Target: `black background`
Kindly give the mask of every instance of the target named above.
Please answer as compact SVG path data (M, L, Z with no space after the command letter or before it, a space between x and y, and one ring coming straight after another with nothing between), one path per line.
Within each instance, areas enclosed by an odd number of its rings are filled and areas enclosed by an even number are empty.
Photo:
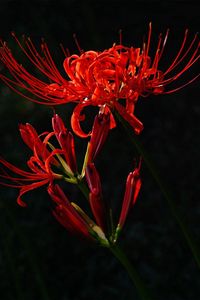
M59 300L114 299L138 299L137 293L131 283L129 277L109 251L78 240L63 229L51 215L51 203L44 189L32 192L25 196L28 207L24 209L18 206L15 201L17 194L15 190L1 187L0 212L0 292L2 300L18 299L22 300L43 299ZM148 23L152 20L153 28L152 46L156 43L158 35L170 27L170 34L163 60L163 67L168 65L177 51L182 40L185 29L189 28L190 40L199 29L199 5L197 1L149 1L36 1L32 2L14 1L1 1L0 10L0 37L7 41L20 57L20 52L9 33L14 30L18 36L25 34L31 36L36 45L40 43L40 38L44 36L61 70L63 57L59 46L60 42L72 52L79 53L73 38L74 32L83 50L101 50L111 47L114 42L119 43L119 32L121 28L123 45L140 47L148 31ZM139 99L135 114L143 121L145 128L140 138L145 148L156 164L164 181L169 185L179 210L198 245L200 232L199 219L200 215L199 192L199 143L200 129L199 82L195 82L181 91L169 95L151 96L146 99ZM200 295L200 273L191 252L158 187L144 164L142 170L143 185L137 204L131 213L121 236L120 242L145 281L155 295L155 299L170 300L190 300L198 299ZM23 166L29 153L23 144L18 133L18 123L29 122L40 132L50 130L52 110L29 102L12 92L1 82L0 123L1 145L0 155L19 166ZM128 173L132 169L135 151L120 129L112 132L97 162L102 179L105 198L118 202L122 199L125 179ZM65 105L56 109L68 124L73 105ZM185 76L186 81L199 72L197 63ZM68 197L80 197L75 191L70 189ZM77 147L82 147L76 137ZM79 149L79 157L83 153Z

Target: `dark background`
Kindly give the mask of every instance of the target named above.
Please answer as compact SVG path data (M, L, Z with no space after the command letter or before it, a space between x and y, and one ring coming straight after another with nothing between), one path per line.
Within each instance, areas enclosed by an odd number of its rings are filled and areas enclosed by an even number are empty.
M0 294L2 300L30 300L34 299L65 300L139 299L127 274L108 250L83 242L72 236L56 222L51 213L52 204L43 188L25 195L28 206L25 210L16 204L17 190L0 187ZM39 44L40 38L44 36L61 70L63 57L59 46L60 42L72 52L79 53L72 36L75 32L83 50L101 50L111 47L114 42L119 43L119 29L122 29L123 45L141 47L144 35L148 33L148 24L151 20L153 24L152 44L156 43L158 34L170 27L170 34L163 61L163 66L168 65L178 49L183 37L185 29L189 28L191 38L199 29L199 4L195 1L53 1L43 1L34 2L12 1L1 1L0 10L0 35L20 57L20 52L9 33L14 30L19 37L23 34L30 35L35 43ZM200 130L199 81L172 95L151 96L138 102L136 114L143 122L145 127L140 140L154 161L164 181L169 185L179 210L198 244L200 233L199 219L200 215L199 192L199 142ZM142 170L143 185L137 204L129 216L120 240L121 244L147 284L155 295L155 299L170 300L192 300L200 298L200 273L189 248L161 192L144 164ZM0 126L1 142L0 155L19 166L23 166L30 153L23 144L18 133L18 123L29 122L41 132L50 130L52 110L46 107L33 104L21 98L1 83ZM105 198L117 203L122 199L125 179L129 171L132 170L135 151L120 129L112 132L97 162L102 179ZM66 105L56 109L68 124L73 105ZM199 71L197 64L185 76L186 81ZM68 196L76 197L80 196L73 190L69 189ZM77 147L81 142L76 137Z

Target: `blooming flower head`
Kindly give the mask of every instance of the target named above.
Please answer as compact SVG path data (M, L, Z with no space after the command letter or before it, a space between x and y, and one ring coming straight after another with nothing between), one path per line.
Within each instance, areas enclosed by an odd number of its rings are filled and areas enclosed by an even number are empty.
M0 165L2 166L2 170L0 176L1 180L3 180L1 184L21 189L19 195L17 199L18 204L25 206L26 204L21 200L22 195L29 191L39 187L46 184L51 183L56 179L60 179L63 177L61 173L56 173L59 166L59 160L55 157L59 155L61 159L61 154L65 155L65 151L60 149L55 149L53 150L49 149L48 144L50 139L54 134L53 132L49 133L45 132L39 136L36 131L31 125L27 123L26 125L20 125L19 127L22 139L28 146L32 151L32 155L27 162L27 165L30 171L25 171L13 165L2 158L0 158ZM73 174L69 166L66 170L69 175Z
M66 229L72 233L91 240L96 240L103 246L109 247L110 244L116 243L119 235L126 220L128 213L135 203L137 199L141 187L140 168L141 163L129 174L127 178L125 192L121 210L117 226L114 225L112 213L112 209L107 204L103 198L102 192L101 181L99 174L95 167L94 163L89 163L86 169L86 182L89 189L89 204L93 217L89 217L88 214L83 211L79 205L72 201L71 203L59 185L50 185L48 189L49 194L56 205L55 209L53 214L56 218Z
M75 184L85 176L85 169L88 163L94 160L97 154L100 150L107 136L110 125L110 119L109 114L103 115L101 114L96 116L91 135L91 139L89 141L81 174L78 173L76 159L74 141L73 135L66 128L61 118L56 113L52 119L52 123L53 131L49 132L44 132L40 136L30 124L20 125L19 128L22 138L25 143L32 151L32 155L27 162L27 165L30 170L26 171L19 168L8 162L0 156L0 176L1 180L0 184L16 188L20 190L17 200L18 204L24 206L26 205L22 199L22 197L26 192L47 184L52 185L55 180L62 180ZM58 146L54 147L51 141L53 137ZM99 140L95 140L97 136Z
M115 44L110 48L103 51L94 51L92 50L71 55L66 55L63 64L66 76L62 76L58 70L54 62L46 43L43 41L41 45L41 55L36 48L29 37L24 39L24 45L14 36L21 49L33 65L37 69L46 77L46 80L41 80L33 75L15 59L7 44L2 42L2 46L0 52L0 59L7 68L12 76L11 78L1 74L0 76L3 81L20 94L33 101L47 105L56 105L71 102L78 103L72 115L71 124L75 133L82 137L86 137L90 134L83 132L79 123L85 118L81 114L83 109L87 106L96 106L101 110L116 110L124 119L130 123L136 133L139 134L143 128L143 124L138 120L134 114L134 108L139 96L145 97L151 94L171 93L181 88L194 80L197 76L180 86L174 88L170 88L170 84L176 80L194 64L199 58L199 42L196 34L187 47L188 33L188 29L186 31L179 51L166 70L162 70L159 65L165 46L168 36L168 30L164 38L160 35L158 40L158 44L154 55L150 58L151 35L152 31L150 23L147 42L144 42L141 48L135 47L127 47L120 44ZM114 120L111 127L114 127ZM22 92L22 90L27 91L27 93Z

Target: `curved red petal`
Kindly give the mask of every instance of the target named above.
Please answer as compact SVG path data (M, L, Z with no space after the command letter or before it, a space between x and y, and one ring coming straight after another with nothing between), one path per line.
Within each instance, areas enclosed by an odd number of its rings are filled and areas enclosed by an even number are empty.
M107 114L109 113L110 115L110 129L112 129L116 127L116 122L112 113L110 109L106 104L104 108L104 113Z
M91 102L88 101L87 103L82 103L77 105L74 110L71 119L71 126L75 134L76 134L82 138L87 138L92 133L85 133L82 129L80 123L80 122L84 120L85 116L83 115L81 115L82 110L87 106L91 105Z
M24 194L30 191L46 184L49 182L49 179L45 179L45 180L33 183L29 185L23 186L20 190L20 192L17 198L17 202L20 206L24 207L28 206L27 205L21 198Z

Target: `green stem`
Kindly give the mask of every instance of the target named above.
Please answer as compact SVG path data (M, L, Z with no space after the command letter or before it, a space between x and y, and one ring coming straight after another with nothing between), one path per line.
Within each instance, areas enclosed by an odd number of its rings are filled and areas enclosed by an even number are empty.
M137 137L133 134L133 130L127 122L116 112L114 112L115 115L120 122L123 126L126 131L127 132L131 142L132 142L136 149L138 153L142 156L144 161L153 177L157 183L161 191L171 210L171 212L173 216L178 224L186 240L188 245L190 248L194 258L199 268L200 268L200 252L186 224L178 211L173 198L169 190L163 182L154 164L145 150L142 146Z
M84 180L82 180L78 181L78 185L77 183L79 189L80 189L83 194L88 201L89 197L89 190L87 186L83 181Z
M126 270L134 284L138 293L138 294L142 300L152 300L150 293L145 286L140 276L127 257L119 246L115 245L111 245L109 249L120 262Z
M141 300L152 300L152 298L150 298L149 293L147 290L140 277L136 270L135 270L128 259L120 248L115 244L110 244L108 248L110 249L110 250L121 263L125 268L133 282L140 296ZM88 200L89 195L89 191L87 186L86 185L83 181L79 181L77 185L87 200ZM111 226L112 228L112 216L110 216Z

